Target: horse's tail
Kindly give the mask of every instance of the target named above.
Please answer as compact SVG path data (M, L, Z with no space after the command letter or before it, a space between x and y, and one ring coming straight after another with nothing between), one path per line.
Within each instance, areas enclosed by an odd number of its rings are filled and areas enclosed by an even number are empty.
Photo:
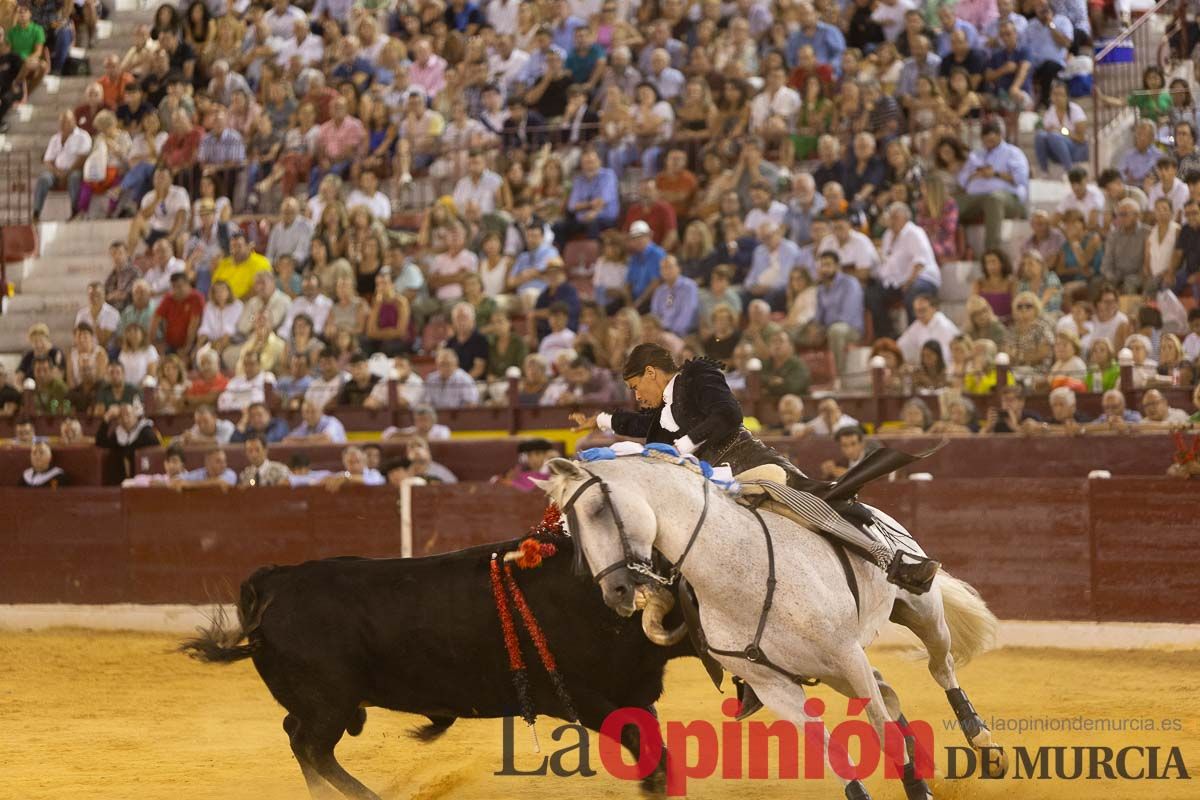
M973 658L993 648L995 644L999 622L978 592L971 585L941 570L935 580L934 585L941 593L945 617L951 638L951 652L956 666L963 666Z
M268 567L257 571L242 584L237 611L239 621L236 626L232 625L225 607L218 604L209 620L209 625L198 629L198 636L184 641L179 645L179 650L198 660L208 663L231 663L251 657L257 649L260 639L252 635L257 631L264 611L270 603L271 596L262 596L256 586L257 580L274 567ZM247 644L240 644L245 639Z

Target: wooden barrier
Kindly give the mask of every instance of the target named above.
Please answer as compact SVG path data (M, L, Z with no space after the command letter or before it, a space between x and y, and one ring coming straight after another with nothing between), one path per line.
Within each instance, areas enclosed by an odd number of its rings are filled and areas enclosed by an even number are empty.
M486 481L509 470L516 464L521 436L492 439L439 441L430 444L432 458L447 468L462 481ZM335 444L313 445L299 445L279 443L270 446L269 457L286 465L293 455L301 453L309 458L312 469L343 470L341 457L346 445ZM141 472L152 474L162 473L165 450L161 448L152 448L141 451L140 460L145 459ZM227 462L232 469L239 471L247 465L243 444L232 444L225 447ZM189 469L202 467L207 447L184 447L185 463ZM405 454L405 445L399 441L375 442L381 448L384 459ZM562 442L554 442L561 453L564 448Z
M899 472L903 475L925 471L939 478L968 476L978 480L1015 477L1060 478L1075 477L1085 478L1093 470L1108 470L1114 475L1163 476L1170 465L1176 448L1171 436L1166 434L1100 435L1080 440L1067 440L1061 437L1028 437L1013 435L953 438L931 456ZM808 436L803 438L770 436L763 439L788 456L809 475L821 476L820 466L823 461L842 457L836 443L829 437ZM938 437L889 437L879 441L908 453L922 453L935 447L943 440Z
M347 554L387 558L401 551L396 493L388 488L349 487L335 493L316 488L177 492L166 489L89 489L68 491L0 489L0 505L9 510L0 537L0 603L201 603L233 600L240 582L259 566ZM1196 483L1165 478L1115 478L1111 480L1015 478L983 483L976 479L940 478L930 482L882 482L869 487L862 498L899 518L950 572L976 586L1001 618L1200 623L1200 577L1194 568L1200 531L1195 514ZM429 555L520 536L541 518L545 497L497 485L425 486L414 490L414 554Z

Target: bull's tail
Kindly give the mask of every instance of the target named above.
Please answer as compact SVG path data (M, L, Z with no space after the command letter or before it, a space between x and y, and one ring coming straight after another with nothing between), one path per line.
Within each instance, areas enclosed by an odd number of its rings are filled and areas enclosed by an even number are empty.
M232 625L225 607L218 604L209 620L209 625L198 629L199 636L185 640L178 649L198 660L208 663L231 663L251 657L258 647L259 639L255 635L261 622L262 614L270 604L271 598L261 594L256 585L258 579L273 568L268 567L257 571L243 583L237 608L238 625Z

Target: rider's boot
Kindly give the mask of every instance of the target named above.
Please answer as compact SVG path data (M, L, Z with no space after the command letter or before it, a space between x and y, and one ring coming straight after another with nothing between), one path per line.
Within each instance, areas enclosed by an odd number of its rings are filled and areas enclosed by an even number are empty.
M897 551L887 569L888 581L911 593L919 595L929 591L940 567L940 562L902 551Z
M741 707L735 720L740 721L751 716L763 707L763 704L754 691L751 685L735 675L733 681Z

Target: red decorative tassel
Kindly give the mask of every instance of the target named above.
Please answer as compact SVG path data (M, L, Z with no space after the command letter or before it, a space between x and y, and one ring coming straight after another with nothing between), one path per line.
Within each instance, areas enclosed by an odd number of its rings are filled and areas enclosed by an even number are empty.
M549 503L545 510L542 519L534 528L531 533L537 535L564 536L565 532L561 513L555 503Z
M522 717L527 724L532 726L536 720L529 692L528 680L514 623L508 603L501 577L498 559L494 554L490 563L490 574L493 595L500 621L514 686L517 695Z
M554 544L549 542L541 542L531 537L521 541L518 550L505 553L504 562L516 561L519 567L524 569L536 567L540 565L544 557L552 556L557 552Z
M512 597L513 603L521 617L538 653L539 657L553 684L560 701L564 707L566 719L573 721L577 718L571 699L557 669L557 665L548 645L546 638L515 579L511 566L505 563L504 572L505 583Z

